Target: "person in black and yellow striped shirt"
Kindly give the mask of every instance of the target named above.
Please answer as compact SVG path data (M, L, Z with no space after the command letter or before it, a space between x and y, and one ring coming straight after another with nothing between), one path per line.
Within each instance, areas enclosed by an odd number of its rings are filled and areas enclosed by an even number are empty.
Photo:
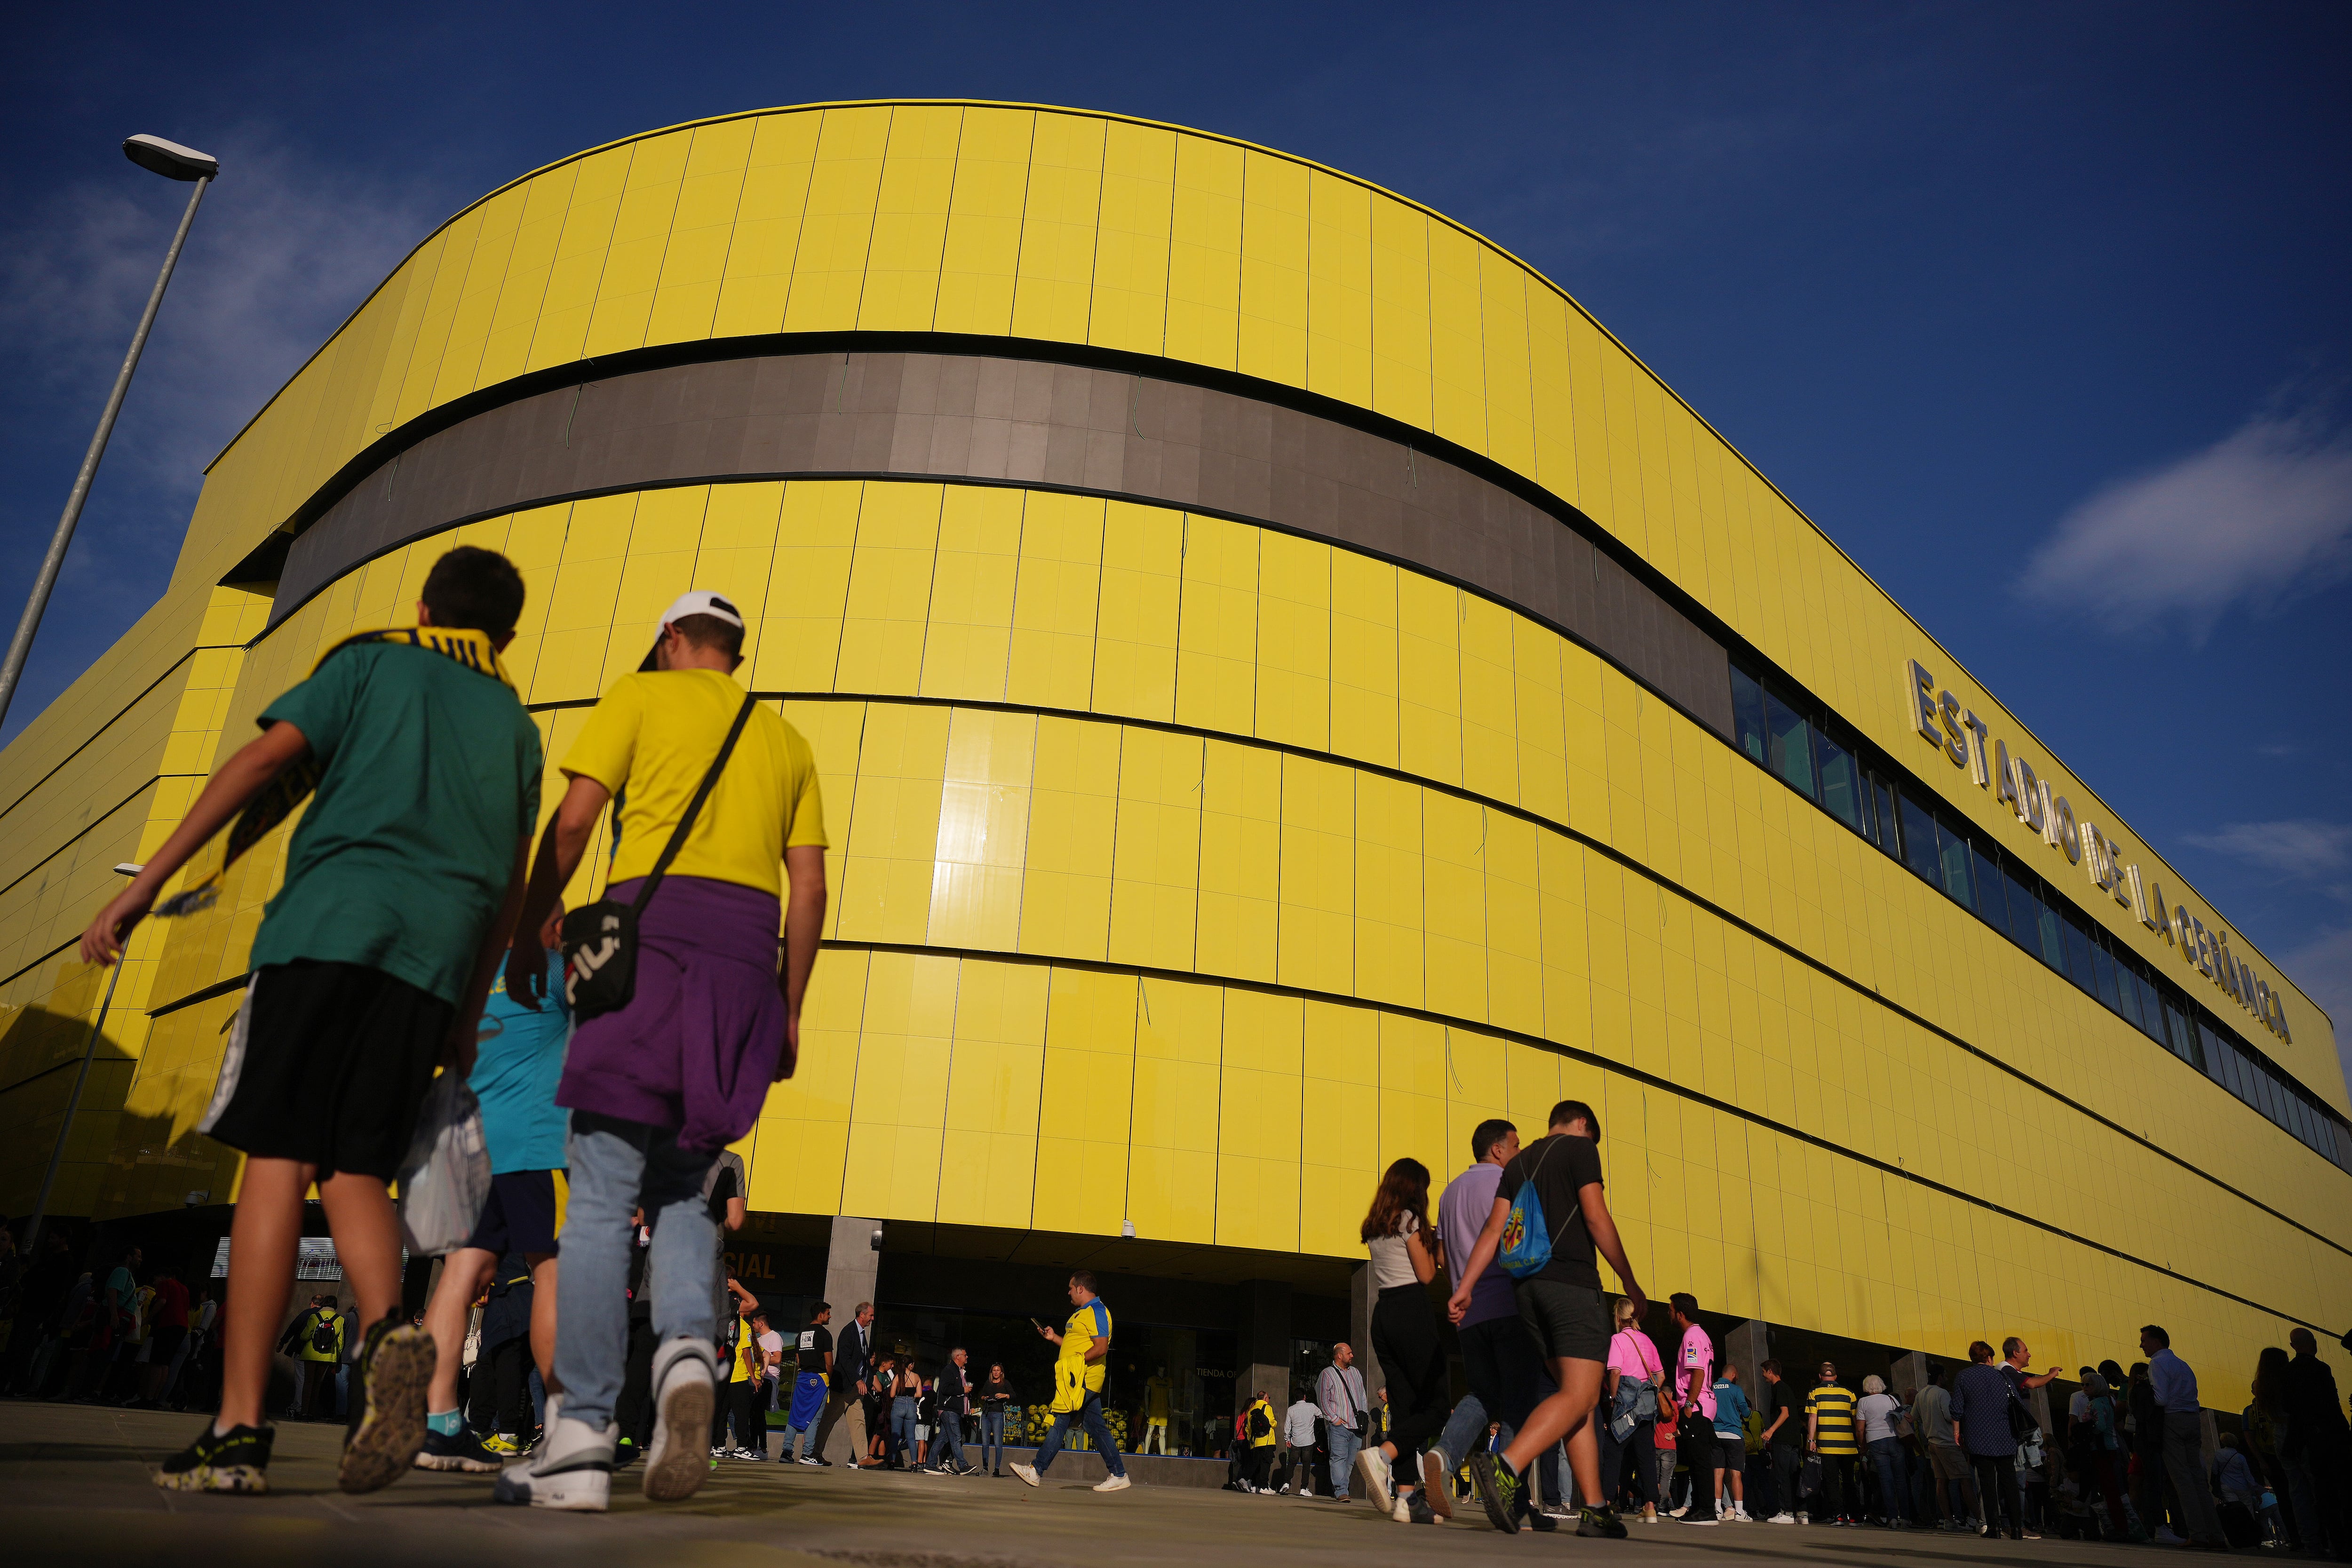
M1807 1394L1808 1450L1821 1458L1822 1509L1812 1515L1814 1521L1843 1526L1857 1523L1856 1467L1860 1452L1853 1414L1854 1395L1838 1383L1835 1364L1826 1362L1820 1366L1818 1384Z

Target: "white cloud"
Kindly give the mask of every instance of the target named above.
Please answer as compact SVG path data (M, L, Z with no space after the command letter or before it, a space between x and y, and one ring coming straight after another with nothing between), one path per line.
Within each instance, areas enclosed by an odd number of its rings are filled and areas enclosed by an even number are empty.
M2181 836L2188 844L2241 858L2288 877L2316 879L2352 865L2352 825L2302 819L2255 823L2231 823L2210 834L2189 833Z
M2022 597L2087 613L2111 630L2133 630L2178 613L2200 641L2225 609L2241 603L2257 612L2352 574L2352 437L2315 410L2264 411L2213 446L2143 475L2116 483L2073 508L2032 556L2015 586Z
M2281 970L2323 1009L2336 1026L2339 1056L2346 1065L2347 1078L2352 1078L2352 926L2324 931L2305 943L2281 955ZM2306 1037L2298 1032L2298 1044ZM2290 1017L2291 1028L2296 1021Z
M154 519L157 529L176 535L204 466L443 216L414 191L375 185L284 152L262 137L232 135L207 148L223 157L224 175L206 194L106 459L107 484L181 502ZM10 400L96 414L152 287L188 187L170 187L127 166L120 177L65 190L41 207L11 219L11 244L0 261L0 359L20 377Z

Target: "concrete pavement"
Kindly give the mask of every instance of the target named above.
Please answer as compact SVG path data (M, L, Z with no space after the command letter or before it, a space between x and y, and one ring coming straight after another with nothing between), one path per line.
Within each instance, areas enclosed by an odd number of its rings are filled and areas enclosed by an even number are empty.
M1144 1485L1106 1497L1057 1469L1034 1491L1010 1479L940 1478L726 1462L690 1502L656 1507L637 1495L634 1469L617 1478L614 1510L604 1516L552 1514L491 1504L488 1479L415 1472L375 1495L346 1498L333 1485L341 1427L296 1423L280 1426L268 1498L167 1494L150 1484L150 1467L187 1442L203 1417L21 1402L0 1403L0 1556L15 1568L138 1563L163 1568L360 1568L578 1563L608 1568L1053 1568L1080 1564L1277 1563L1292 1568L1552 1562L1740 1568L1767 1564L2129 1568L2182 1552L2056 1542L1998 1543L1947 1535L1801 1527L1639 1528L1626 1542L1578 1541L1569 1532L1499 1539L1469 1513L1441 1528L1398 1527L1359 1504Z

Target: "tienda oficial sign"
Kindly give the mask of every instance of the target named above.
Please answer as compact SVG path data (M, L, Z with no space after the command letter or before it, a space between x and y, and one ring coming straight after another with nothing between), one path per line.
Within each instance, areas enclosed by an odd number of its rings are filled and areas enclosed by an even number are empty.
M2281 993L2231 951L2227 931L2207 926L2179 903L2168 910L2163 889L2144 877L2138 864L2121 861L2118 846L2092 821L2079 819L2066 798L2054 793L2021 753L2015 754L1915 659L1906 661L1904 686L1906 721L1955 766L1964 769L2025 827L2084 871L2097 888L2133 913L2145 928L2178 947L2185 960L2284 1041L2291 1041Z

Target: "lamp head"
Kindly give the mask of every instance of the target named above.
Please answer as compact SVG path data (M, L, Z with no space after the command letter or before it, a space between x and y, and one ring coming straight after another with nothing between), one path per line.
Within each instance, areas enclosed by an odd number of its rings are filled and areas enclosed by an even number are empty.
M219 172L219 161L210 155L151 134L140 133L128 138L122 145L126 157L142 167L176 181L188 182L216 177Z

